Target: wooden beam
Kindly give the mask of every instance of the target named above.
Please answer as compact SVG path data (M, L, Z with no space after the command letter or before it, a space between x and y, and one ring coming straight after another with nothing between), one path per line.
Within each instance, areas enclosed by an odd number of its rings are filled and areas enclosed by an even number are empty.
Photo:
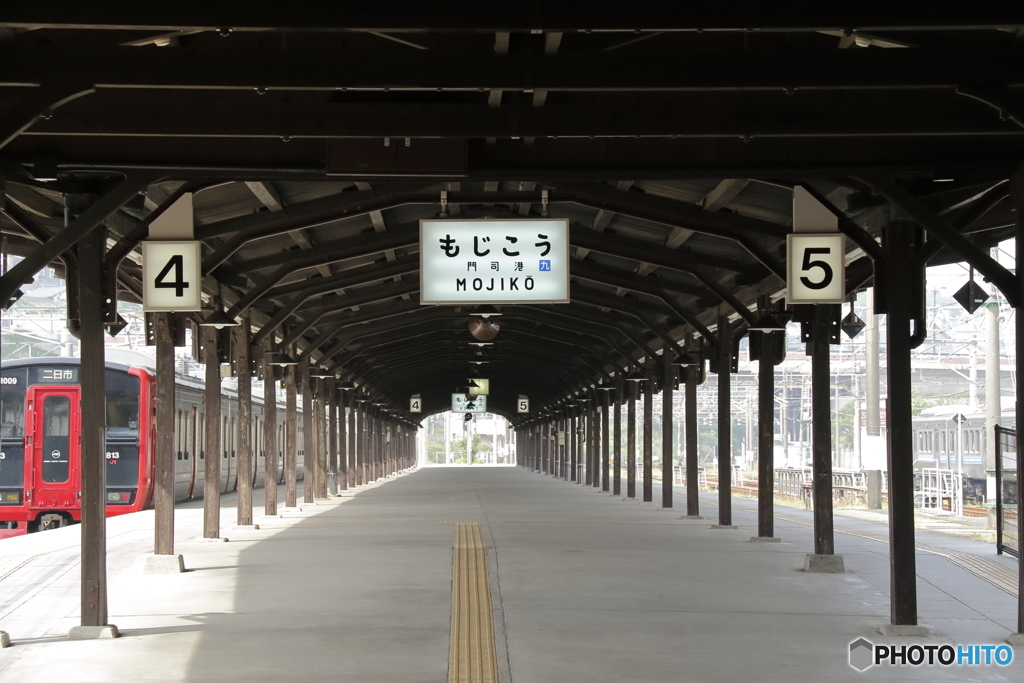
M658 54L658 69L651 69L650 55L641 51L571 51L547 56L541 51L523 51L522 56L473 51L375 51L371 60L365 52L323 49L217 48L178 50L75 46L71 48L0 43L0 62L18 63L19 69L4 73L0 85L29 86L65 82L96 85L70 90L85 93L90 88L203 88L251 90L255 88L319 90L362 89L462 90L557 91L674 91L835 90L902 87L952 89L977 80L978 74L986 74L985 82L1021 86L1021 48L997 46L966 50L947 44L942 47L895 50L764 50L705 52L679 50ZM59 97L29 112L32 117L63 98ZM533 68L523 68L527 59Z
M277 189L274 184L268 181L246 181L245 183L253 193L264 205L268 209L273 213L279 212L284 209L284 204Z
M231 31L305 30L310 31L359 32L375 31L400 34L443 32L476 33L530 33L538 30L538 13L530 7L512 4L500 5L454 0L441 13L435 5L411 5L398 12L390 5L378 3L351 7L305 1L294 2L284 14L276 4L255 5L242 15L216 4L190 3L176 12L174 22L160 6L137 5L126 9L101 5L94 7L64 0L38 4L17 4L6 8L0 27L29 29L41 28L143 31L219 30L229 26ZM621 1L591 0L584 18L575 4L544 6L543 27L550 31L635 33L640 26L644 32L745 31L781 32L826 31L841 27L870 32L901 30L913 31L1003 29L1024 25L1024 11L1015 6L981 4L920 13L915 7L875 5L858 8L856 20L851 22L849 7L818 4L810 9L803 5L783 6L766 12L761 2L715 2L689 8L686 13L667 12L658 4L637 4L624 13Z
M714 212L725 206L741 192L749 183L750 179L726 179L719 182L720 183L702 199L701 204L705 211Z

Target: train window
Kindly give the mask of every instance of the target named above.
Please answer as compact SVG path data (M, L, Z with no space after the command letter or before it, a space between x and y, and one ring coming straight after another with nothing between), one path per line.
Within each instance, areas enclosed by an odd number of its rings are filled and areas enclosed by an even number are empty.
M63 483L69 480L70 426L71 400L66 396L48 396L44 398L42 432L42 480L46 483Z
M107 433L108 437L138 436L140 382L138 377L121 372L113 371L107 371L105 379L106 383L106 411Z
M0 372L0 437L6 438L24 436L24 421L26 374L26 369L11 369Z

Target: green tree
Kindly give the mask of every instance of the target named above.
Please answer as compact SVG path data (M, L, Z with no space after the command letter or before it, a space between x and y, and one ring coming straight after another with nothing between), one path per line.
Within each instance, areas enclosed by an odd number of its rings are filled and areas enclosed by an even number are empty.
M466 438L464 438L451 442L450 447L453 457L453 462L463 464L467 464L466 453L467 447ZM490 447L483 442L479 435L474 434L471 445L471 450L474 462L480 461L479 454L490 450Z

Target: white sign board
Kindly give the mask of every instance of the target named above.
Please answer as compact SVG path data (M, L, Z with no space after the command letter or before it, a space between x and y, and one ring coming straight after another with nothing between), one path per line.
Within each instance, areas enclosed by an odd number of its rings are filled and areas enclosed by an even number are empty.
M457 413L483 413L487 412L486 404L487 396L476 396L472 397L472 407L469 407L469 402L464 394L452 394L452 412Z
M200 245L199 241L144 241L142 245L143 267L143 305L145 311L198 311L202 310L201 293L201 268Z
M517 404L517 413L529 413L529 399L523 396L519 396Z
M787 303L796 304L821 303L842 303L845 299L845 266L844 237L841 233L816 234L812 233L792 233L787 238L788 256L787 278L788 290Z
M569 222L563 219L478 220L449 219L429 219L420 221L421 304L466 304L569 303Z
M410 398L410 406L409 413L422 413L422 399L418 396Z

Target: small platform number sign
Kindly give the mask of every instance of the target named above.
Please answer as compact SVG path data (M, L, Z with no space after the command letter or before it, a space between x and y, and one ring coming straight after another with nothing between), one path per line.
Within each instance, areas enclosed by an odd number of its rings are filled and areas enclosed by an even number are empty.
M519 396L517 404L517 413L521 414L525 413L529 413L529 400L527 397Z
M845 277L844 236L840 233L821 234L817 233L793 233L788 236L788 303L798 304L819 303L842 303L845 299Z
M410 413L422 413L422 401L421 397L418 396L410 398Z
M147 241L142 244L144 289L143 296L144 311L200 311L202 307L201 302L201 271L200 248L198 241Z

